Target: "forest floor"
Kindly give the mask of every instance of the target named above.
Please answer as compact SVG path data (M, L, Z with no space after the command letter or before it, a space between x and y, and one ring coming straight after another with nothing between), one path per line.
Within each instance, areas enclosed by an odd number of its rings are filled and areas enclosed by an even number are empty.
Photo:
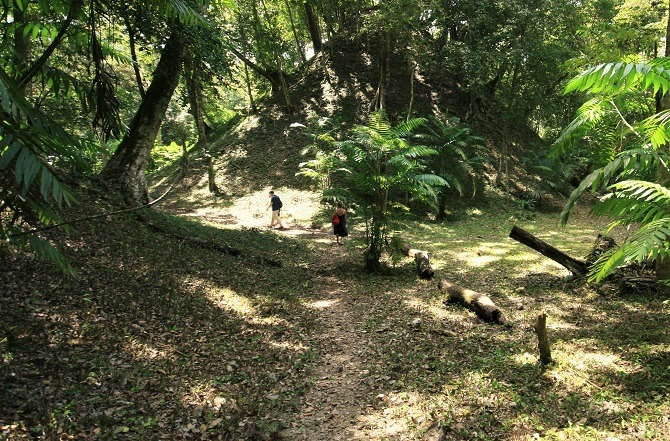
M620 290L615 285L588 286L551 261L506 237L516 224L575 257L586 256L603 225L579 211L567 227L560 227L557 213L531 213L500 205L464 213L463 220L442 223L411 218L396 227L407 241L430 252L437 276L488 294L510 320L507 325L489 324L458 305L446 304L434 281L419 280L410 258L391 264L385 274L369 275L362 270L363 241L360 220L351 212L351 238L338 247L330 233L329 216L315 194L279 187L284 204L284 230L268 230L267 188L233 200L182 200L147 211L151 226L130 214L79 223L70 235L53 235L80 276L73 280L29 256L8 253L0 271L0 364L0 439L254 439L265 440L436 439L471 440L584 439L601 440L666 439L670 429L670 298L665 291ZM539 363L533 321L542 311L546 313L554 363L545 368ZM233 254L188 241L184 236L229 247Z

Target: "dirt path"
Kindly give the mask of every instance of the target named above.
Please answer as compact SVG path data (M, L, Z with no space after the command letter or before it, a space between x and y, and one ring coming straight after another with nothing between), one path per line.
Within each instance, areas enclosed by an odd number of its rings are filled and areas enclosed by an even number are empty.
M336 291L313 302L311 306L317 311L320 331L318 337L326 349L313 372L313 385L305 397L302 411L298 417L300 424L283 434L287 439L304 440L321 440L368 439L360 423L365 419L364 410L368 398L365 394L365 387L360 377L365 374L363 360L367 345L365 336L360 332L360 324L352 312L352 306L343 287Z
M306 301L306 306L314 311L317 324L314 337L323 350L313 369L310 381L312 385L303 398L300 413L294 416L295 422L281 433L282 439L298 441L401 439L407 439L407 426L381 403L387 397L365 383L370 381L368 367L374 364L371 348L379 336L374 332L365 332L362 311L371 311L374 305L365 303L365 296L356 296L347 290L346 276L332 269L331 261L333 249L336 245L328 227L318 229L310 228L306 220L319 208L318 204L310 209L301 204L302 212L296 212L283 221L286 227L282 230L274 229L274 233L316 243L312 263L312 272L318 276L317 286L322 288ZM197 217L226 228L255 228L267 230L267 213L257 209L261 195L257 195L228 208L212 207L194 212L172 210L174 214ZM428 430L421 439L430 441L440 439L436 430ZM300 196L294 197L294 202L304 201Z

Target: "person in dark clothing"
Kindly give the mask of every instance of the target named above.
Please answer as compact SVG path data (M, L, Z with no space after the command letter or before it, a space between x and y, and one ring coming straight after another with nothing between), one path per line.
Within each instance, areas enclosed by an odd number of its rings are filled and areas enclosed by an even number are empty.
M284 228L281 221L280 216L280 211L283 205L279 196L275 195L274 190L269 192L270 201L268 206L266 210L272 208L272 215L271 222L268 228L273 228L276 222L281 230Z
M343 245L344 241L344 237L348 237L348 232L346 224L346 219L347 215L346 211L343 207L342 202L338 202L337 207L334 213L333 218L336 216L339 221L338 223L333 223L334 230L334 234L336 238L337 244Z

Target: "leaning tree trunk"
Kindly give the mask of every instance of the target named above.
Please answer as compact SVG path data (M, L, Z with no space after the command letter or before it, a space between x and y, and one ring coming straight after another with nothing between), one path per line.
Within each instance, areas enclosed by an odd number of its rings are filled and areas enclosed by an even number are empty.
M129 46L135 77L137 84L139 93L141 98L143 99L146 93L138 60L135 41L135 30L132 26L130 20L127 16L124 16L124 21L128 35L129 39Z
M103 170L102 174L106 179L117 183L127 202L133 205L138 204L146 204L148 200L148 193L145 177L145 172L151 151L162 121L175 89L178 84L186 49L186 43L183 29L174 29L164 48L159 62L154 72L153 79L130 125L130 129Z
M13 73L15 74L22 71L27 67L30 48L29 45L30 40L24 31L26 23L24 13L15 3L12 13L13 15L15 28L14 33L14 54L12 59L13 67Z
M571 257L517 226L513 226L511 231L509 237L539 252L545 256L560 264L570 271L574 276L579 277L585 275L588 269L587 264Z
M69 27L78 14L83 4L83 0L74 0L71 4L65 20L62 24L60 30L54 38L51 43L43 53L23 75L18 79L17 83L22 90L42 68L55 50L61 43L66 34Z

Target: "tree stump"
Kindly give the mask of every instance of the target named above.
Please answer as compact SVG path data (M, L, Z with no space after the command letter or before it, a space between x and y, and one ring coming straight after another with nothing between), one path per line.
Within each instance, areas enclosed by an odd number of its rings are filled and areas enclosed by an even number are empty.
M458 303L475 312L481 318L487 321L503 324L506 320L502 312L487 295L465 288L442 279L438 284L438 287L442 293L449 295L448 299L444 302Z
M547 365L551 363L552 359L550 351L550 346L547 335L546 322L547 316L544 312L537 317L534 327L538 340L538 346L540 354L540 360L543 365Z

